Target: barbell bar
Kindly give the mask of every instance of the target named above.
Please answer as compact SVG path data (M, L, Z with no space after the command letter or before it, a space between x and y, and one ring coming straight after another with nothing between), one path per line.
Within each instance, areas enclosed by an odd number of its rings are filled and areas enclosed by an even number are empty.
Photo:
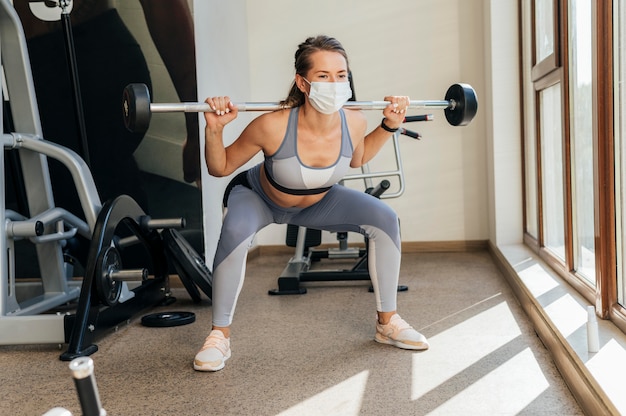
M152 113L183 112L213 112L207 103L184 102L180 103L151 103L149 90L146 84L134 83L126 86L123 92L123 113L124 123L129 132L144 133L148 128ZM469 124L476 114L478 107L476 92L469 84L460 83L451 85L446 93L444 100L410 100L409 109L443 109L447 120L452 126L464 126ZM276 102L234 102L239 111L256 111L263 112L279 110L285 107ZM382 110L390 103L387 101L348 101L343 108L362 110Z

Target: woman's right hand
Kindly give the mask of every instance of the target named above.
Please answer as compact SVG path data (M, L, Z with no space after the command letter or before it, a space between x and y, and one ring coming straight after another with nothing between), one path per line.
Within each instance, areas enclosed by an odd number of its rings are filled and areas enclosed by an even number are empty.
M204 112L205 120L208 128L222 128L237 117L238 113L238 108L230 100L229 96L220 96L218 97L208 97L205 101L214 112Z

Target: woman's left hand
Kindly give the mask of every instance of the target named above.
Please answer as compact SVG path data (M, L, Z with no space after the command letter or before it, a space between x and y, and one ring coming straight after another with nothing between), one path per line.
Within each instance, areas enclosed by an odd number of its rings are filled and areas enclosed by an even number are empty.
M411 99L407 96L386 96L383 101L389 101L390 103L383 111L383 116L388 120L384 123L390 128L399 128L403 122Z

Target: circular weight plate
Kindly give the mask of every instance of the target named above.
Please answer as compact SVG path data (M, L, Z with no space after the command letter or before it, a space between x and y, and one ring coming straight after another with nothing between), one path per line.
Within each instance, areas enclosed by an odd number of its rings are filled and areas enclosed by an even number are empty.
M122 286L121 282L116 281L109 276L112 270L121 270L122 268L121 258L119 253L116 248L111 246L107 248L99 254L95 270L96 276L94 276L96 289L99 299L105 304L109 306L113 306L117 304L121 294Z
M142 325L149 327L171 327L189 324L195 322L195 314L191 312L171 311L173 312L164 312L149 314L142 317L141 321Z
M446 118L451 125L456 126L464 126L469 124L477 113L478 104L476 94L473 88L467 84L453 84L446 93L445 100L454 100L456 103L455 109L447 108L444 111Z
M163 237L166 244L166 249L171 258L174 265L182 281L185 277L192 281L211 299L212 297L212 276L210 271L202 258L176 229L168 229L163 232Z
M463 126L467 125L472 121L475 116L477 112L478 107L478 103L476 93L474 89L468 84L460 84L463 90L465 104L464 117L462 124L459 125Z
M397 287L397 291L400 292L408 291L408 286L404 285L398 285ZM374 291L373 286L371 286L368 288L368 292L373 293Z
M139 133L144 133L148 128L151 116L150 103L150 96L148 88L145 84L128 84L123 91L123 98L122 103L124 124L129 131Z
M196 285L192 279L185 273L181 273L180 270L184 270L183 266L180 263L177 258L171 255L170 259L176 270L183 285L194 303L198 303L202 301L201 293Z

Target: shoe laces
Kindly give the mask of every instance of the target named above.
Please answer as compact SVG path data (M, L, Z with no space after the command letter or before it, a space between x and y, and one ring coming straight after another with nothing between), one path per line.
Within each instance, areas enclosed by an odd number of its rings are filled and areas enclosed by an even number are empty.
M386 326L389 326L394 328L399 332L408 329L412 329L414 328L398 315L394 315Z
M224 355L229 348L229 340L224 337L219 335L213 331L212 331L206 339L201 349L201 351L211 348L218 348Z

